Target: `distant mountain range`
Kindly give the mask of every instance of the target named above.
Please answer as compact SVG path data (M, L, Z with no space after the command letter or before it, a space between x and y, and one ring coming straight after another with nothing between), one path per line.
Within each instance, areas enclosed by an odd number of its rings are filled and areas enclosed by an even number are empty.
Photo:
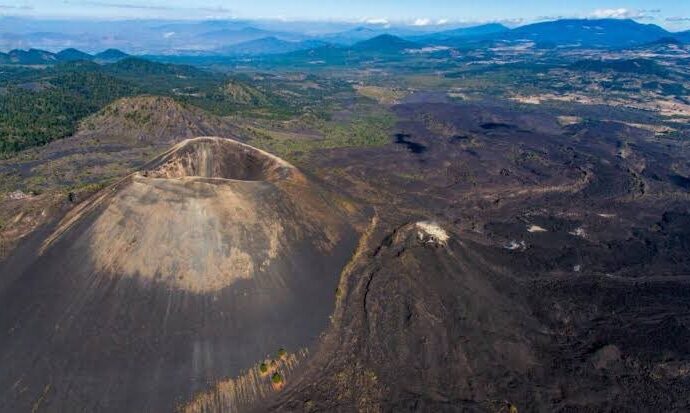
M673 36L673 34L656 25L639 23L632 20L610 19L602 19L600 20L561 20L549 22L538 23L520 27L500 34L499 38L507 40L530 40L542 45L565 46L601 47L627 47L652 42L667 36Z
M357 43L383 35L391 35L403 38L408 38L420 35L419 32L403 29L376 27L372 27L360 26L340 32L337 32L319 37L324 41L334 45L343 46L351 46Z
M329 44L320 40L291 41L284 40L272 36L231 45L217 50L215 52L224 55L238 55L242 56L282 54L301 50L317 48Z
M111 49L92 55L73 48L69 48L56 53L36 49L22 50L18 49L12 50L7 53L0 53L0 64L33 65L48 65L62 62L85 61L91 61L101 63L113 63L129 57L129 55L117 49Z
M474 38L479 38L499 35L510 31L509 28L501 24L494 23L470 27L460 28L427 34L419 36L411 37L408 39L415 41L429 43L436 43L451 40Z
M215 47L223 47L227 45L232 45L255 41L267 38L274 38L285 41L290 41L294 42L304 40L307 36L297 33L280 32L261 29L253 27L245 27L240 29L223 29L202 33L195 36L195 40L204 42L209 45Z
M95 26L87 26L94 34L103 34L103 43L129 45L135 54L193 56L253 56L287 54L308 51L311 56L322 54L336 55L346 50L350 53L367 53L376 52L391 53L414 49L441 47L456 48L489 47L493 44L511 42L530 42L541 48L559 47L584 48L627 48L662 41L690 42L690 31L670 32L656 25L639 23L628 19L567 19L530 24L512 29L497 23L435 31L420 31L409 28L374 26L360 26L333 33L301 33L285 30L288 26L275 30L265 27L253 27L251 22L235 21L184 22L162 24L123 22L118 24L129 29L109 38ZM0 32L0 51L3 44L30 44L31 48L27 50L16 48L7 53L0 53L0 64L19 64L36 65L78 60L86 60L112 62L128 56L115 48L95 55L86 53L73 46L57 53L38 49L41 44L93 44L94 39L73 27L57 34L47 30L56 30L56 22L45 25L44 31L30 31L38 27L31 25L19 29L11 24L1 30L16 30L12 32ZM8 19L0 19L0 23L7 23Z

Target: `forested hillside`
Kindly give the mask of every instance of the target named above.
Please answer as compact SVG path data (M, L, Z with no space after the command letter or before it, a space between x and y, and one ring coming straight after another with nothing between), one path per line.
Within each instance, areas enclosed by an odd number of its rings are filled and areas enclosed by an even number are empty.
M49 79L20 84L13 84L5 87L0 98L0 152L13 152L29 147L44 144L52 140L67 136L74 132L78 120L95 112L115 99L136 94L142 90L130 83L102 73L96 72L69 71Z
M169 96L181 102L194 104L221 115L227 115L235 112L260 107L281 108L278 113L285 112L285 102L228 75L205 71L187 66L156 63L141 59L129 58L119 62L105 65L82 61L59 64L46 68L0 67L0 153L11 153L68 136L74 133L80 120L98 111L110 103L122 97L140 95L154 95Z

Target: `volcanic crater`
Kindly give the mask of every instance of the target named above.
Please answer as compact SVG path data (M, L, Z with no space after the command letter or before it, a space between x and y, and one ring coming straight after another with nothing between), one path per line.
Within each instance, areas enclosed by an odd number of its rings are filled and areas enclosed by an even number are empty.
M341 269L345 267L356 246L359 234L354 225L367 214L358 206L315 182L284 160L235 140L204 136L179 143L140 170L96 194L64 217L46 238L26 242L0 271L15 274L14 281L0 287L5 310L0 315L0 328L13 333L0 339L0 358L4 360L0 388L9 389L19 379L30 389L25 395L1 394L10 410L27 410L45 385L53 385L52 406L58 410L141 411L174 411L172 402L206 389L209 383L239 374L278 348L297 350L309 347L328 324ZM77 395L68 388L84 388L84 394ZM16 319L31 320L17 327ZM62 366L57 375L54 365ZM55 386L57 381L70 385Z
M211 137L200 137L187 140L175 146L152 163L144 173L147 176L161 178L187 178L191 177L214 178L244 181L275 181L288 178L296 169L284 160L261 150L233 140Z

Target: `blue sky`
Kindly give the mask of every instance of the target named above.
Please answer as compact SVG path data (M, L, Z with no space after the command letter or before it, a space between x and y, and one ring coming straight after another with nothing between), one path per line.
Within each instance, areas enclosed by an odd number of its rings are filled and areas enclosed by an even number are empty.
M237 18L303 20L340 20L417 25L439 25L476 22L499 21L514 25L533 21L563 17L630 17L641 21L659 24L673 30L690 29L690 0L629 0L625 2L594 0L567 1L561 0L534 0L530 1L508 0L295 0L288 1L270 0L230 1L208 0L0 0L0 14L18 16L119 19L136 18L180 19Z

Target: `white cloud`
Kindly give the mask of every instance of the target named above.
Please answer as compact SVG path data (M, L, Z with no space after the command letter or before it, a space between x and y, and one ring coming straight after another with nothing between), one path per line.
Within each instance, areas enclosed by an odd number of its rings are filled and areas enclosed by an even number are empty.
M597 9L592 12L592 17L599 18L630 18L631 11L625 8L618 8L616 9Z
M91 1L85 1L81 2L82 5L95 6L110 8L122 9L161 10L172 10L175 9L171 6L163 6L144 4L125 3L115 2Z
M498 23L503 24L509 26L516 26L521 24L525 21L524 20L523 18L511 18L507 19L504 19L489 21L486 23Z
M439 19L436 23L436 25L444 25L449 23L449 20L447 19Z
M11 10L33 10L33 6L25 5L12 5L0 4L0 10L4 9Z
M573 18L573 16L553 15L542 15L544 16L539 16L534 19L537 21L551 21L569 18Z
M200 13L207 13L230 14L231 10L223 6L178 7L173 5L164 5L140 4L133 2L106 1L96 0L82 0L76 1L68 0L64 0L64 3L79 7L85 6L100 7L111 9L130 10L137 11L180 12L197 14Z
M427 26L431 24L432 23L430 19L426 18L418 18L411 24L414 26Z
M610 8L608 9L597 9L592 12L590 16L591 17L598 19L610 18L615 19L645 19L652 18L651 14L655 14L660 12L660 9L646 10L638 10L623 8Z
M669 22L690 22L690 17L672 16L671 17L667 17L665 20Z
M383 25L388 25L389 23L388 19L384 18L367 18L369 19L364 19L364 22L368 24Z

